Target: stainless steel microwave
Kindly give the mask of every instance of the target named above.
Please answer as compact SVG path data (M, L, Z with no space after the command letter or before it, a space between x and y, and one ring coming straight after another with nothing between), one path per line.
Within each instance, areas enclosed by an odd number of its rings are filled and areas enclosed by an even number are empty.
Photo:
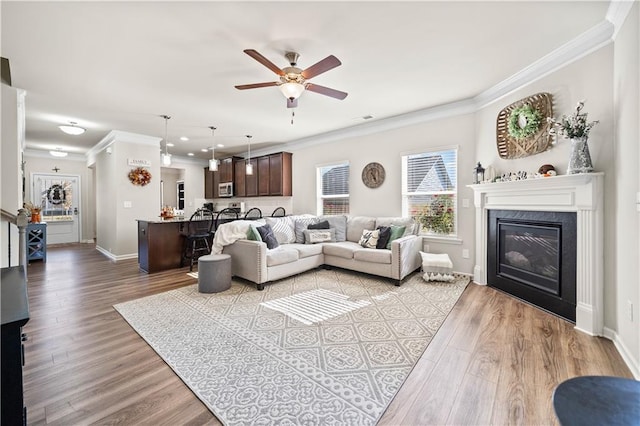
M233 183L231 182L228 182L224 183L220 183L219 185L219 189L218 193L219 197L232 197L233 195Z

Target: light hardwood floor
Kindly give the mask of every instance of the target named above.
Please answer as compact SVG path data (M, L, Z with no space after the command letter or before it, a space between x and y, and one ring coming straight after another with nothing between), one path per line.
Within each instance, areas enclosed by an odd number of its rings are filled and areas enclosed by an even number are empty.
M28 425L114 424L195 425L220 423L173 372L111 307L115 304L194 283L194 279L187 276L188 268L149 275L139 272L136 259L114 263L95 250L94 244L49 247L47 263L37 261L28 266L30 320L23 330L29 335L25 347L25 402L28 408ZM487 287L470 284L380 421L380 425L489 425L557 425L551 403L552 390L562 380L579 375L609 375L633 377L612 344L606 339L590 337L574 330L571 324Z

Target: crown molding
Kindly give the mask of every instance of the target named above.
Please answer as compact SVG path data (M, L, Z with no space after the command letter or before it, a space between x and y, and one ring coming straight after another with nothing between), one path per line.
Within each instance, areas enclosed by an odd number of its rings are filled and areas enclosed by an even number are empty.
M163 138L116 130L112 130L99 142L90 149L86 154L87 167L90 167L95 163L97 155L115 142L121 142L148 145L156 147L160 147L160 142Z
M609 5L609 7L606 16L606 20L612 23L614 27L612 38L615 39L617 36L617 34L623 25L634 4L635 0L612 0Z
M479 94L474 99L477 110L485 107L514 91L546 76L595 51L612 42L613 26L610 21L603 21L590 29L534 62L530 65L508 78Z

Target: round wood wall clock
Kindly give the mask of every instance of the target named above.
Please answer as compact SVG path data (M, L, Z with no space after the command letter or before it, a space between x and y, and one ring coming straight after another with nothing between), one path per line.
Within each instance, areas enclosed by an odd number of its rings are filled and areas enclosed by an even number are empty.
M365 185L370 188L376 188L380 186L384 182L385 178L385 170L383 166L379 163L375 162L371 162L364 167L362 171L362 180Z

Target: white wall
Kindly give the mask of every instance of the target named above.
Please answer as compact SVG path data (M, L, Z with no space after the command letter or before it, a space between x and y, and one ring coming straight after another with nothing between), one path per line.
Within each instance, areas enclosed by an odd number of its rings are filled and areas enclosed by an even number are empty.
M161 179L163 183L163 197L162 202L164 205L174 207L172 208L177 209L177 181L181 179L181 175L185 172L181 169L166 167L161 167Z
M104 149L97 154L95 163L96 179L97 244L100 250L109 254L116 260L137 256L137 219L153 220L158 219L160 212L160 173L159 138L123 132L113 131L103 139L111 141L110 154ZM152 177L150 183L144 186L134 185L128 180L128 172L135 167L128 165L128 159L149 160L151 165L148 169ZM127 203L132 207L124 207Z
M86 165L86 161L84 157L62 158L56 158L38 153L27 151L25 153L25 167L26 183L25 200L31 200L32 183L30 179L32 173L43 173L50 174L55 173L51 170L55 167L59 168L59 173L63 175L76 175L80 176L81 187L80 194L81 205L79 206L81 219L81 233L80 237L82 242L92 242L96 235L95 224L95 208L96 202L94 190L93 173Z
M613 307L611 314L607 316L607 326L613 330L615 340L629 364L634 365L636 376L640 375L640 242L640 214L636 209L636 193L640 191L640 174L638 166L640 162L640 42L640 7L637 1L615 39L613 92L614 112L615 167L611 174L615 191L612 204L615 239L611 256L613 274L607 277L615 280L615 286L611 295ZM631 318L629 312L629 304L633 305Z
M204 168L208 161L200 160L193 160L185 158L173 157L171 166L181 170L180 179L184 180L185 184L185 206L184 213L185 217L189 217L197 209L202 207L202 201L204 198Z
M442 147L458 146L458 173L459 199L458 240L453 244L446 244L428 241L430 252L446 252L451 256L456 271L469 273L473 271L474 217L472 191L464 186L472 182L472 170L476 162L474 127L474 114L469 114L413 125L369 135L357 136L325 144L291 149L293 156L293 214L316 213L316 166L348 160L350 164L349 190L350 196L350 214L369 216L400 216L402 212L401 169L401 155L409 153L422 152ZM386 180L380 187L373 189L366 187L361 179L361 171L369 162L379 162L385 167ZM470 208L461 207L464 198L470 199ZM462 258L462 249L469 249L470 258Z
M22 159L22 153L24 149L24 111L25 95L24 91L2 84L1 89L2 100L1 105L1 136L0 159L2 166L0 174L0 207L11 214L16 215L23 204L22 187L22 172L20 166ZM0 264L4 267L17 265L19 261L19 253L18 228L14 225L9 226L3 218L0 222L0 235L1 239L0 250ZM9 242L11 246L11 254L9 259Z

